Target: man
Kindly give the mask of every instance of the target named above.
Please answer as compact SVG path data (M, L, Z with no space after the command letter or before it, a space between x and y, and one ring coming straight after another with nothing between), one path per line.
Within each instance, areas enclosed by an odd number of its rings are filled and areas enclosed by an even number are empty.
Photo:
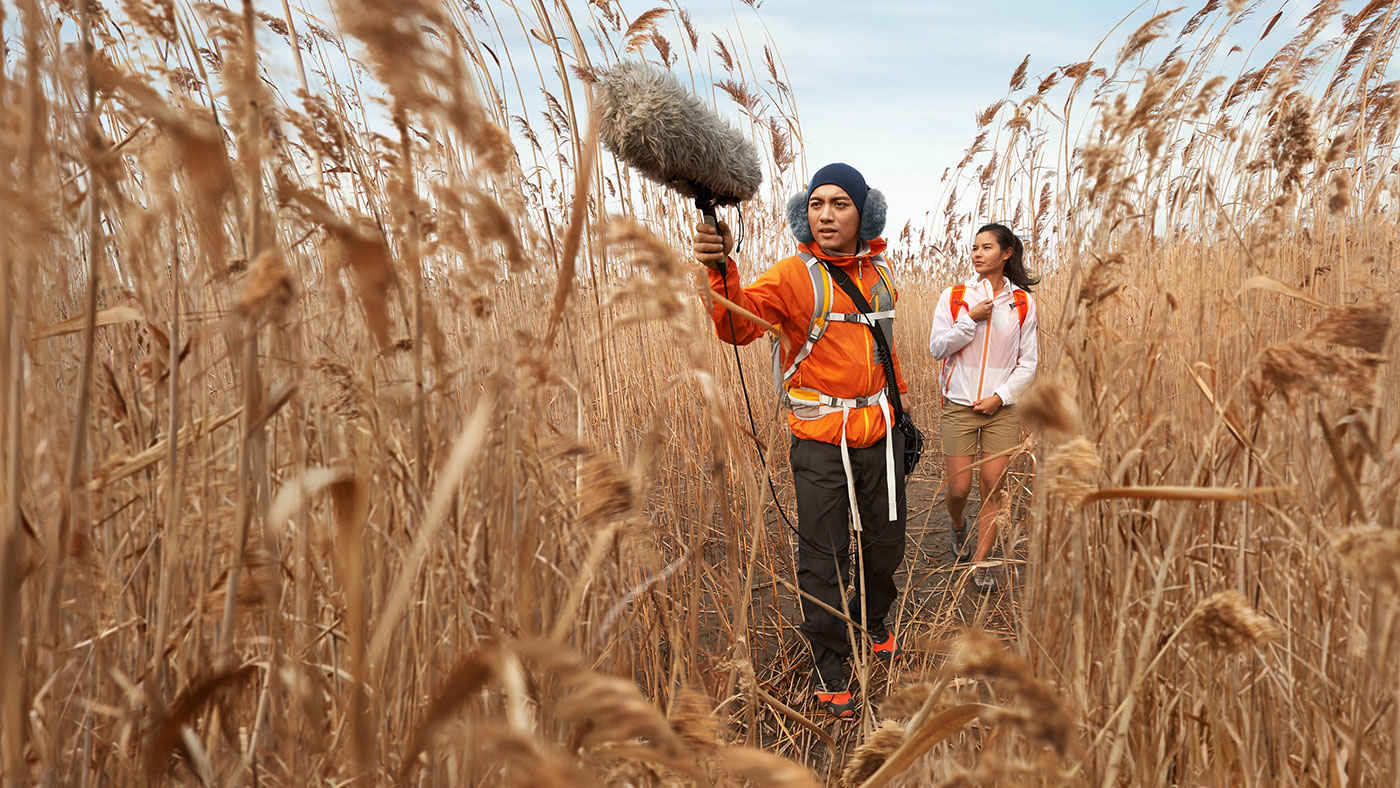
M885 619L898 592L892 576L903 560L905 540L904 436L891 422L884 365L870 324L884 333L891 350L895 287L882 257L885 199L851 166L838 163L821 168L811 179L807 191L794 196L787 206L788 225L798 243L798 253L776 263L750 286L742 287L731 253L732 238L726 225L697 225L693 243L695 259L708 267L711 289L778 328L791 341L781 360L792 439L790 454L798 512L798 576L804 619L801 628L810 645L814 661L813 681L818 704L840 719L854 718L855 705L844 670L855 638L867 637L876 656L891 661L900 651ZM711 315L721 340L742 346L765 334L763 328L716 303ZM841 274L843 270L872 310L868 319L840 286ZM851 577L850 531L853 524L859 535L856 576ZM892 360L899 392L907 391L896 357ZM863 633L826 608L836 610L864 627Z

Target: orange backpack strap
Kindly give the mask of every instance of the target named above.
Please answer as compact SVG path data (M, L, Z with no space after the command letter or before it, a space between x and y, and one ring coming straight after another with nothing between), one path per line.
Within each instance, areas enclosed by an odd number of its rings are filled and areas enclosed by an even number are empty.
M950 308L953 323L957 321L960 309L964 306L964 301L966 286L961 284L951 287L950 300Z
M1019 323L1022 327L1027 319L1029 308L1028 298L1025 292L1019 289L1015 289L1012 294L1015 307L1019 315Z

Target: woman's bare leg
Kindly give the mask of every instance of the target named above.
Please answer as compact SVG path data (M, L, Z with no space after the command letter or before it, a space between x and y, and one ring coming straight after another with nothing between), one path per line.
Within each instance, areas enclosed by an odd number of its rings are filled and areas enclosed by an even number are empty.
M949 456L945 458L947 479L945 495L945 500L955 532L965 532L963 513L971 490L972 474L969 467L972 463L972 457L961 457ZM960 548L961 544L954 547Z
M988 461L980 467L979 488L982 500L978 518L978 544L973 558L974 562L985 560L992 550L996 536L996 517L1004 497L1004 475L1009 463L1009 457L999 457Z

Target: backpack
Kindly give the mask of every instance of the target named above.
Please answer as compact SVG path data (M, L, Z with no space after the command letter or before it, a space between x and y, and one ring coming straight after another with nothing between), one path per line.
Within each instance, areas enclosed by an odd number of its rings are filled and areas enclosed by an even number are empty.
M866 323L870 320L876 320L889 335L892 330L888 327L894 316L894 289L892 273L883 257L877 254L870 258L879 278L872 291L873 302L881 311L869 315L837 313L831 311L833 292L836 288L829 274L818 259L806 252L801 252L799 256L808 271L814 294L814 305L805 340L791 364L784 368L782 361L781 346L776 339L770 336L770 349L775 390L780 402L789 407L807 402L816 393L801 389L788 390L788 381L795 373L800 363L807 358L816 342L820 340L831 322L849 322Z
M966 304L964 298L967 285L959 284L951 287L950 300L950 308L953 322L957 321L960 309ZM1023 327L1028 315L1029 305L1026 293L1019 288L1012 291L1014 305L1019 315L1019 324Z
M949 304L953 322L956 322L961 308L967 305L964 298L966 291L966 285L960 284L952 286L949 298ZM1019 325L1023 327L1029 313L1029 301L1025 291L1015 288L1012 292L1014 306L1019 314ZM940 384L941 390L945 390L951 375L954 360L951 356L942 362L940 374Z

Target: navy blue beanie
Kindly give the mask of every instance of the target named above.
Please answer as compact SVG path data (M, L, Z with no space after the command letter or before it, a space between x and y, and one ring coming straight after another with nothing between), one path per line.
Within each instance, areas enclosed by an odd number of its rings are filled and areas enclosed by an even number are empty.
M825 185L834 185L844 190L851 199L859 214L863 212L868 191L867 183L859 171L847 164L841 163L832 163L821 168L812 176L807 193L807 200L810 201L812 193L819 187Z

